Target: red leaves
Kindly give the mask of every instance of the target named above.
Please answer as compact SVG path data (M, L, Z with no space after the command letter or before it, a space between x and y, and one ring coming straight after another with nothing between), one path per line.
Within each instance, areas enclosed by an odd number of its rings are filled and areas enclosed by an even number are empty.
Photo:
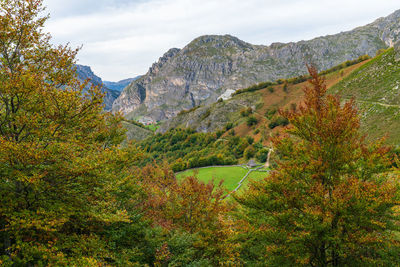
M268 238L266 244L269 248L267 258L285 257L294 264L308 262L312 265L326 265L333 262L341 263L370 261L383 262L376 256L380 247L387 248L396 243L391 231L395 229L393 219L397 218L393 208L399 204L399 184L389 177L390 167L389 148L384 146L382 140L370 145L364 144L364 137L359 134L360 123L353 100L341 105L340 96L325 95L327 90L323 79L318 76L315 68L308 66L311 77L310 86L304 89L305 97L304 103L298 110L280 111L282 115L288 118L292 126L286 129L287 134L274 139L275 150L280 157L277 169L263 181L252 186L245 196L238 198L247 210L250 222L254 227L258 226ZM258 225L262 218L251 217L252 213L261 214L265 214L266 224ZM281 243L272 241L275 231L279 232L282 238Z

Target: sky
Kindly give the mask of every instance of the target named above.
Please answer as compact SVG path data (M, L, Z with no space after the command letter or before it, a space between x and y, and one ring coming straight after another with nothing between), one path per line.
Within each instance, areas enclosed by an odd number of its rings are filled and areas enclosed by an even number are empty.
M286 42L307 40L320 36L337 33L368 24L380 17L386 16L400 8L400 0L44 0L44 4L47 8L46 12L51 14L45 29L52 34L54 44L70 43L72 47L83 46L78 55L78 63L90 66L96 75L100 76L103 80L116 81L145 74L151 65L172 47L182 48L198 36L212 34L229 34L249 43L268 45L274 42Z

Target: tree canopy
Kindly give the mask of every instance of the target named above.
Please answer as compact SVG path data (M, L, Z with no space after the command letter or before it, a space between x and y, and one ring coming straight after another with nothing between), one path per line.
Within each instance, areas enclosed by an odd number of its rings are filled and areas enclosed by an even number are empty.
M286 132L273 140L275 148L280 157L276 169L263 181L253 184L248 191L237 198L242 207L245 220L248 224L247 230L257 234L244 243L244 254L256 249L266 265L356 266L365 265L384 265L398 263L399 241L397 236L399 215L395 208L399 205L399 190L398 177L390 172L389 148L382 145L382 140L371 144L366 144L359 130L360 124L353 100L342 105L340 97L326 94L326 85L313 66L308 68L311 76L310 86L305 88L304 104L298 109L279 113L290 121L291 125Z
M65 257L74 258L83 265L85 261L90 262L95 254L100 253L102 245L101 239L97 233L106 225L117 222L124 222L129 219L125 209L117 205L114 194L118 179L118 172L113 170L122 154L113 148L124 138L124 132L120 126L118 116L102 112L102 95L99 88L91 88L86 94L82 92L87 83L80 83L76 77L74 64L77 50L66 46L54 46L50 44L50 35L43 32L43 25L48 17L39 15L43 13L42 0L16 1L6 0L0 3L0 186L0 258L3 264L34 264L39 262L51 264L62 264Z

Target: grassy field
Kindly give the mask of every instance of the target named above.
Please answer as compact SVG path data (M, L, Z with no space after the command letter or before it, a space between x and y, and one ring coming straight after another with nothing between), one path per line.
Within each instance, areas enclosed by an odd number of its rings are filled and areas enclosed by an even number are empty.
M247 179L244 181L241 188L247 188L248 185L250 181L258 181L264 179L268 174L268 173L264 171L265 172L258 171L254 171L252 172L251 172Z
M200 168L198 169L185 171L177 174L177 178L181 179L188 176L195 176L201 181L207 183L214 179L214 183L217 184L222 180L224 180L223 185L228 191L232 191L237 187L240 180L247 174L248 170L241 167L225 166L227 167L218 167ZM250 180L260 180L264 178L268 174L265 172L253 171L243 183L242 188L245 188Z
M248 171L241 167L236 167L228 166L226 167L218 167L202 168L194 170L190 170L177 174L177 179L181 179L188 176L195 176L201 181L207 183L214 179L214 183L217 184L222 180L224 180L223 184L225 188L229 191L234 190L237 186L240 180L245 176Z

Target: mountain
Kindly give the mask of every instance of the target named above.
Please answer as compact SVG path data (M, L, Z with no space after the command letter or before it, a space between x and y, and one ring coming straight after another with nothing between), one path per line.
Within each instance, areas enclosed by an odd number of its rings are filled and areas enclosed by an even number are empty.
M256 90L241 90L229 99L224 101L218 101L212 104L197 107L190 110L180 112L177 116L166 121L161 124L158 130L159 133L163 133L171 129L180 128L190 128L200 132L213 132L223 130L229 123L236 134L242 136L253 136L258 141L262 135L266 141L273 131L267 127L270 123L279 117L277 110L283 108L290 108L294 105L299 105L302 100L303 94L302 90L307 82L294 83L289 81L295 79L288 79L286 85L286 90L284 84L278 84L261 86ZM325 76L328 87L331 87L344 78L369 61L366 59L360 62L355 61L351 64L341 64L329 71ZM247 126L247 120L250 115L255 116L258 121L255 125ZM251 109L251 114L245 114L241 111Z
M386 48L393 45L399 38L400 26L400 10L387 17L381 18L370 24L349 31L294 43L274 43L269 46L249 44L230 35L218 36L202 36L194 40L182 49L173 48L163 55L149 70L146 74L126 87L113 105L113 111L121 111L129 118L137 119L145 117L147 121L161 121L174 117L182 110L212 103L228 90L235 90L249 86L256 83L297 76L305 73L305 62L312 62L321 70L329 68L347 60L353 59L365 54L374 56L379 49Z
M138 76L134 78L130 78L122 80L117 82L103 81L103 83L107 88L118 91L121 91L132 82L140 78L142 76Z
M394 44L394 48L387 49L375 57L350 66L344 67L325 75L329 93L339 94L344 101L354 98L359 111L362 131L370 141L387 135L387 142L392 145L400 146L400 88L400 42ZM226 129L226 125L231 125L233 133L240 136L252 136L257 142L262 139L267 145L269 137L276 131L269 125L280 117L275 110L295 107L301 103L303 94L302 89L307 83L303 82L298 84L288 84L285 91L283 85L274 85L251 92L246 92L234 95L230 100L221 101L182 112L175 117L163 122L158 129L159 134L169 130L179 128L191 128L199 132L212 132ZM243 116L241 111L252 108L252 115L259 121L254 125L248 127L247 122L248 116Z
M88 79L90 80L89 84L87 86L87 90L92 85L96 86L100 86L102 89L102 91L106 93L104 100L105 108L105 110L111 110L113 103L118 97L120 95L120 91L110 89L105 86L104 86L103 82L101 78L95 75L89 66L80 65L76 64L76 70L78 77L79 80L84 81Z

